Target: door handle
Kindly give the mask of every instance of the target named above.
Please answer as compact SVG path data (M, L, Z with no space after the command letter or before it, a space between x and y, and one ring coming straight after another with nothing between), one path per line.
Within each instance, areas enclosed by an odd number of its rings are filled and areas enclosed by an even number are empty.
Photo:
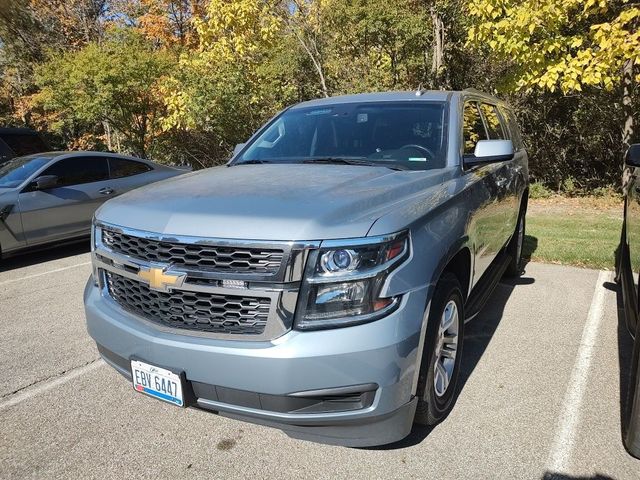
M101 188L98 192L103 195L110 195L114 193L114 189L113 189L109 187L103 187L105 188Z
M505 178L497 178L495 181L495 182L498 187L502 187L506 185L507 181L507 179Z

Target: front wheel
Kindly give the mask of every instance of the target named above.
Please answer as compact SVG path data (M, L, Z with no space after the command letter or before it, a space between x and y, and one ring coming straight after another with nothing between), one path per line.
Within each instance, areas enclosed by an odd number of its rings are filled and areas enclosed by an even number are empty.
M429 313L423 356L420 369L418 389L419 395L414 422L420 425L435 425L444 419L453 408L462 355L462 345L464 330L464 309L462 292L460 284L456 277L450 273L445 273L436 286Z

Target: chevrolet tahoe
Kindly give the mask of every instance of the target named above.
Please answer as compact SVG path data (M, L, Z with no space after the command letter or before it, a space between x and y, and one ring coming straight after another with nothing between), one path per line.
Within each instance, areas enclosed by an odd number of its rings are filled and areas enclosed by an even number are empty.
M454 406L466 322L476 317L502 275L520 275L528 194L528 159L512 109L503 101L477 91L420 91L347 95L304 102L281 111L235 151L229 163L144 187L106 202L95 214L92 239L93 272L84 293L88 331L105 361L130 381L136 391L181 407L191 407L283 429L290 436L325 443L359 447L392 443L408 436L413 424L433 425L443 420Z

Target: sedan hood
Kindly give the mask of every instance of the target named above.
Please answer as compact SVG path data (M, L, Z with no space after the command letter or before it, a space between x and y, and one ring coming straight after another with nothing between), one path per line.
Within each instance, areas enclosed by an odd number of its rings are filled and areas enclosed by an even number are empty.
M381 167L337 165L281 164L241 165L208 169L157 183L138 189L109 201L96 214L97 220L127 227L170 235L188 235L219 238L263 240L316 240L334 238L349 238L366 236L374 222L397 203L416 195L429 196L442 188L443 171L396 171Z

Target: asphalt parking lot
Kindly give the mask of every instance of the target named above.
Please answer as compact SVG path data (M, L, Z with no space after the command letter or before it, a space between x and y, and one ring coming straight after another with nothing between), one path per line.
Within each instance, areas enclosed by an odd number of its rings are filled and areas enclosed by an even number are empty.
M355 449L327 446L291 439L282 432L193 410L182 410L137 394L125 380L100 361L95 347L85 330L81 293L90 271L89 255L83 245L7 260L0 267L0 478L299 478L578 479L640 479L640 462L627 455L621 443L621 403L626 387L626 369L632 344L619 321L616 292L611 273L542 264L528 264L525 275L515 283L500 283L482 314L467 326L460 393L452 414L433 430L417 429L401 443L375 449Z

